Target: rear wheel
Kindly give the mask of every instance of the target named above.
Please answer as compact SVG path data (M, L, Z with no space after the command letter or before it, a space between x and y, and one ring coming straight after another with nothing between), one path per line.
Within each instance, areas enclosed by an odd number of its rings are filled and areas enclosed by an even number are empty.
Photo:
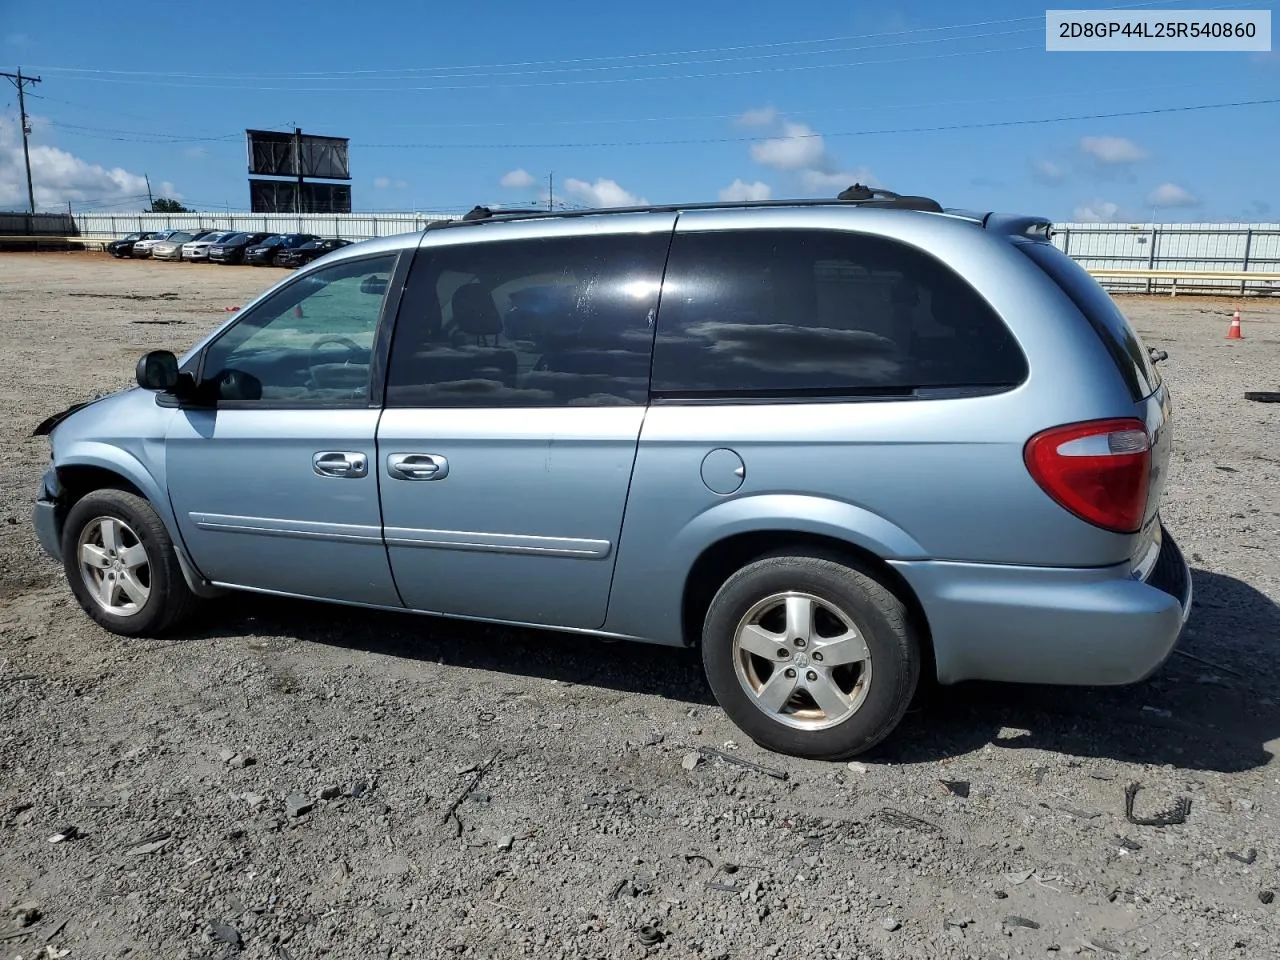
M903 603L870 573L832 558L810 555L772 555L746 565L727 580L713 598L705 618L702 647L704 666L715 697L732 720L757 743L771 750L812 759L842 759L866 751L887 737L902 719L915 692L921 668L920 646Z
M71 508L64 526L62 548L64 567L71 589L85 612L108 631L127 636L155 636L178 624L198 603L182 575L175 549L159 516L145 499L118 489L101 489L87 494Z

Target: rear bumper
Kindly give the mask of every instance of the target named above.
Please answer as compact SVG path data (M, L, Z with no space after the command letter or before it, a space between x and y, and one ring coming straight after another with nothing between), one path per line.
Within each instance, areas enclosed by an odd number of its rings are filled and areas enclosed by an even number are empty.
M1043 568L930 561L894 563L916 593L929 620L940 683L975 680L1072 685L1117 685L1138 682L1158 670L1173 651L1191 610L1192 592L1190 571L1174 539L1165 531L1157 561L1145 580L1132 577L1127 566L1096 569Z

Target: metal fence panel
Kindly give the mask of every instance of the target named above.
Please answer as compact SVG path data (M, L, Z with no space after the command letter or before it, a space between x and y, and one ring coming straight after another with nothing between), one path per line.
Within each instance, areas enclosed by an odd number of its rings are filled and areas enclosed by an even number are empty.
M1089 269L1141 268L1163 270L1280 273L1280 223L1085 223L1065 222L1054 226L1054 243ZM214 229L253 232L303 232L355 241L421 230L431 220L458 219L458 214L430 213L270 214L204 212L185 214L76 214L74 224L81 236L118 237L140 230L187 229ZM1178 280L1177 291L1229 292L1280 295L1280 284L1270 281L1209 280ZM1113 291L1168 292L1173 288L1170 280L1102 278L1103 285ZM0 226L13 220L14 234L28 229L26 214L0 214ZM71 225L62 217L64 229Z

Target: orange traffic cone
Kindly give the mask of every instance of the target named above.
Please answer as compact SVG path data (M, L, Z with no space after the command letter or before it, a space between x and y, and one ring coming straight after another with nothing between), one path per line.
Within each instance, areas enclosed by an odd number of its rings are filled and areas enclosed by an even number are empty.
M1225 339L1242 339L1240 313L1238 309L1233 313L1229 329Z

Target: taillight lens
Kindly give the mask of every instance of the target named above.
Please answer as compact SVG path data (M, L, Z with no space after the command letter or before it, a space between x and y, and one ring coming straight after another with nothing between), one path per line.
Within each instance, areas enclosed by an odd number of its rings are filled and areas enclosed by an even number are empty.
M1150 479L1151 442L1143 421L1134 418L1090 421L1051 428L1033 436L1024 447L1024 461L1032 476L1045 492L1067 510L1091 524L1117 533L1134 533L1140 529L1147 502Z

